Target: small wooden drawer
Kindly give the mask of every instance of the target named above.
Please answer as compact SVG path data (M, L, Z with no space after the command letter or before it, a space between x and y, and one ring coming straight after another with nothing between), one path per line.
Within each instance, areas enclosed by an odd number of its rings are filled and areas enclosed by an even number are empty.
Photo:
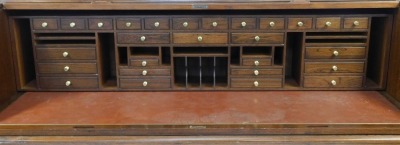
M166 44L170 43L170 34L168 33L118 33L117 36L117 42L121 44Z
M140 67L154 66L158 66L159 64L159 60L156 58L145 58L141 59L132 59L130 60L131 66Z
M281 69L231 69L231 75L240 76L261 76L278 75L283 75L283 70Z
M82 30L87 29L86 26L87 24L86 19L61 19L61 29L68 30Z
M283 87L283 83L282 78L231 78L231 87L234 88L279 88Z
M363 79L363 77L361 76L305 76L304 79L304 87L309 88L357 88L362 87Z
M288 21L288 29L294 30L298 30L311 29L313 24L312 18L289 18Z
M283 30L285 27L285 19L283 18L260 18L260 29L275 30Z
M116 19L116 28L120 30L140 30L141 28L141 19L139 18L120 18Z
M368 17L350 17L348 18L344 18L344 24L343 28L346 29L367 29L369 26L369 21Z
M243 58L242 61L242 65L245 66L268 66L272 65L272 63L271 58Z
M173 42L179 44L226 44L228 41L228 37L227 33L174 33L173 36Z
M95 89L99 88L98 78L96 77L40 77L39 80L39 85L41 89Z
M366 54L366 48L364 47L306 47L306 58L309 59L364 59Z
M195 30L199 29L199 19L197 18L174 18L173 21L173 29L180 30Z
M284 33L232 33L232 43L239 44L258 44L256 43L265 44L283 44L284 42Z
M341 23L341 18L339 17L322 17L324 18L320 17L322 18L317 18L316 21L316 29L340 29Z
M232 18L231 21L231 27L232 29L241 30L256 29L256 18Z
M121 76L170 76L171 74L171 70L169 69L120 69L120 71L119 71Z
M168 78L159 78L137 79L131 79L123 78L125 79L120 79L120 88L125 89L166 89L171 88L171 80L168 76Z
M228 29L228 19L226 18L203 18L202 21L202 28L206 30L224 30Z
M38 30L54 30L59 29L58 24L58 19L51 19L53 18L46 19L48 18L40 19L36 19L36 18L32 20L33 29Z
M113 28L113 19L101 18L97 19L89 19L89 29L96 30L112 30Z
M97 64L95 63L38 63L37 66L38 67L37 69L38 73L43 74L97 74Z
M364 71L364 62L306 62L305 65L305 73L363 73Z
M36 48L36 59L41 60L96 60L96 50L93 46L93 48L89 47L85 48L86 47L75 47L67 48L69 47L53 48L45 48L40 47Z
M145 29L150 30L166 30L170 29L169 18L145 18Z

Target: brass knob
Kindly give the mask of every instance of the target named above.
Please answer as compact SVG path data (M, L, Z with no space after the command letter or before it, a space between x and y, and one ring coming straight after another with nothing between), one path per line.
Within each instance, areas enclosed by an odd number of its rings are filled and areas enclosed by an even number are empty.
M340 55L339 54L339 53L336 49L334 52L333 50L333 55L336 56Z
M46 22L44 22L40 25L44 28L46 28L48 25L48 23Z
M142 66L146 66L147 65L147 61L142 61L142 64L141 62Z
M72 28L74 28L76 25L76 23L74 22L72 22L68 25Z
M142 73L143 76L146 76L147 74L147 70L143 70Z
M104 23L100 22L97 24L99 28L103 27L104 25Z
M197 38L200 43L203 39L202 36L198 36L198 38Z
M255 36L254 38L256 42L257 40L257 43L260 39L260 37L259 36Z
M299 22L296 24L300 27L301 27L305 24L303 22Z
M244 27L248 24L245 22L241 22L241 26Z
M148 83L147 81L144 81L142 85L145 87L149 84Z
M72 84L71 81L66 81L65 83L65 87L66 85L67 87L71 85Z
M155 27L159 27L160 23L159 22L155 22L154 25Z
M359 26L360 22L359 24L359 21L354 21L353 24L355 26Z
M333 24L332 23L328 21L328 22L325 23L326 26L329 27Z
M332 68L333 71L337 71L338 69L339 68L335 65L333 65Z
M219 24L217 22L213 22L212 25L214 27L215 27Z
M188 25L188 22L184 22L182 25L185 27L189 26Z
M65 72L67 72L71 69L70 68L69 66L65 66L64 69Z
M67 52L63 52L62 56L63 54L63 57L68 57L69 53Z
M131 27L132 23L131 22L127 22L125 23L126 27Z
M259 65L259 61L257 60L255 61L254 62L255 66L258 66Z
M254 75L257 76L259 75L259 71L258 70L254 70Z
M253 83L255 87L258 87L259 85L258 81L254 81L254 83Z
M144 42L146 39L146 37L145 36L141 36L140 39L140 41Z
M332 80L331 83L334 87L335 86L337 85L337 82L334 80Z
M269 23L270 27L274 27L275 25L275 21L274 23L273 21Z

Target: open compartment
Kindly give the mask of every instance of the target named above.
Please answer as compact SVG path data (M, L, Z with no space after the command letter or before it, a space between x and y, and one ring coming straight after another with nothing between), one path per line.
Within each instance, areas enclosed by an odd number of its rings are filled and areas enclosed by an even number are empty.
M128 48L126 47L117 47L118 55L118 62L119 66L128 66Z
M272 57L272 47L268 46L255 46L249 47L251 46L246 46L242 48L242 57Z
M158 57L160 53L159 47L130 47L130 52L131 56L145 56L143 57L149 56L153 56Z
M230 53L230 64L233 65L239 66L240 64L240 60L241 48L239 47L230 47L231 52Z
M171 48L169 47L161 47L161 57L162 65L170 66L171 64Z
M187 57L187 71L188 75L187 80L188 78L187 85L185 85L189 88L196 88L200 87L201 79L201 61L201 57Z
M101 55L101 59L98 59L101 70L101 74L100 79L101 84L100 85L104 88L115 88L117 87L116 78L116 64L115 51L114 34L112 33L98 33L98 51L100 57Z
M301 67L303 62L302 61L303 32L288 32L287 35L286 51L285 72L285 87L300 87L301 85L301 72L302 68Z
M274 48L273 63L274 66L283 66L285 56L284 55L284 47L282 46L277 46L275 47Z
M174 66L174 83L176 88L186 88L187 82L188 78L187 80L188 75L187 68L187 57L175 57L173 58Z
M174 47L173 50L173 54L176 56L213 56L224 56L228 55L228 48L226 47Z

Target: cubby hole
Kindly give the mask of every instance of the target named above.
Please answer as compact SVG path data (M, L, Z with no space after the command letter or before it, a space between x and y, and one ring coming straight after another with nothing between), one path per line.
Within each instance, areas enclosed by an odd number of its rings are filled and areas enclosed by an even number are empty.
M119 47L117 48L118 54L118 60L119 66L127 66L128 64L128 48L126 47Z
M36 76L34 56L33 49L32 38L31 34L30 21L29 19L21 18L16 18L11 21L12 23L10 31L12 33L14 45L12 45L16 57L17 65L15 68L18 69L17 74L16 73L18 84L17 82L18 88L19 90L26 91L33 90L37 89Z
M242 57L271 57L272 55L272 47L264 46L258 47L260 46L255 46L257 47L243 47L242 50Z
M274 61L273 61L275 66L283 66L283 62L285 61L283 61L285 57L284 56L284 47L278 47L278 46L274 48Z
M165 65L170 66L171 64L171 51L170 47L161 47L161 55L162 65Z
M116 78L116 62L115 53L114 34L112 33L98 33L98 44L99 48L98 48L101 58L100 60L99 58L102 73L101 74L101 86L104 88L115 88L117 87Z
M226 47L174 47L173 50L174 55L200 55L204 54L209 55L227 55L228 53L228 48Z
M130 47L130 52L132 56L157 56L158 58L159 54L159 47Z
M286 51L285 72L285 83L286 83L285 87L300 87L301 85L301 73L302 55L303 37L303 33L301 32L288 32L287 35Z
M201 77L201 64L200 57L187 57L187 70L188 76L187 87L190 88L198 88L200 87Z
M231 65L235 65L239 66L240 64L240 47L231 47L230 62Z
M93 39L94 40L35 40L36 44L41 45L53 45L68 44L75 45L73 44L83 45L81 44L95 45L96 43L97 42Z
M173 58L174 66L174 77L175 87L180 88L186 88L188 72L187 74L187 57L175 57Z

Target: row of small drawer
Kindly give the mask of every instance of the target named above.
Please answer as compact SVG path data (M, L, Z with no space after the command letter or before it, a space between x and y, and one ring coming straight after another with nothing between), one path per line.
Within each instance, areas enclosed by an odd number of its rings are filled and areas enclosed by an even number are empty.
M367 29L369 26L369 21L368 17L321 17L315 18L309 17L287 18L287 29L294 30L310 29L314 28L314 20L316 29ZM114 29L114 18L62 18L60 19L56 18L35 18L32 20L33 24L33 29L38 30L56 30L60 28L64 30L83 30L87 29L94 30L110 30ZM210 30L225 30L229 29L229 19L225 17L215 18L197 18L189 17L183 18L172 18L172 29L179 30L195 30L199 29ZM275 30L281 30L285 29L286 18L280 17L262 18L250 17L239 17L235 18L231 18L230 24L230 28L234 30L241 30L262 29L266 30L270 29ZM116 29L121 30L140 30L143 28L146 30L168 30L171 28L170 23L170 18L166 17L156 17L150 18L144 18L144 26L142 26L142 18L116 18Z
M172 35L173 39L173 43L180 44L200 44L204 43L211 44L228 44L228 33L173 33ZM120 44L166 44L170 43L170 33L117 33L117 42ZM235 44L250 44L254 43L267 44L284 44L284 33L231 33L231 42Z

